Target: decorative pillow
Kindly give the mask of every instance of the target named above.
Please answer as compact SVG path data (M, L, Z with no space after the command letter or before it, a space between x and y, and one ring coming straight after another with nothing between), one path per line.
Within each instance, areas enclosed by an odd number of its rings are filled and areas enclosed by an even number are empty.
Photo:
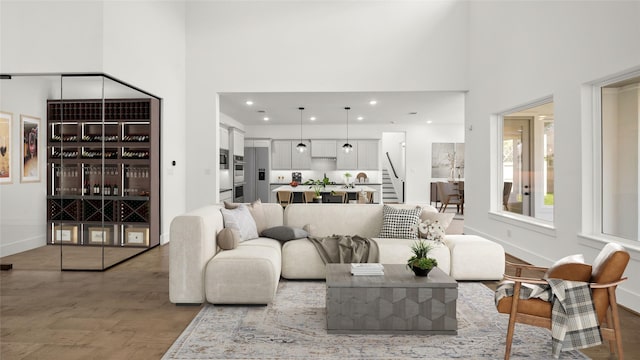
M412 209L399 209L384 205L383 210L383 225L378 237L383 238L413 239L417 239L417 226L422 209L419 206Z
M419 236L422 238L438 242L443 242L445 235L445 229L442 225L438 220L426 220L419 223L418 226Z
M307 231L303 230L303 229L286 226L277 226L266 229L262 232L262 236L282 241L285 241L302 238L306 238L308 235Z
M451 213L443 213L427 211L424 207L420 216L420 221L424 223L429 221L433 222L434 221L438 221L442 226L446 230L449 226L454 218L455 214Z
M257 238L258 234L255 220L250 213L247 206L241 203L236 209L220 209L224 219L224 227L238 230L240 235L240 242L247 240Z
M247 206L256 224L258 234L261 234L266 228L266 216L264 215L264 211L262 207L262 203L260 199L258 199ZM224 200L224 205L226 209L234 209L238 207L241 203L232 203Z
M237 229L229 228L224 228L217 234L217 243L220 248L224 250L230 250L235 249L238 245L240 241L240 234Z
M554 278L567 280L588 282L591 277L591 266L584 263L584 256L580 254L567 256L558 260L550 267L548 269L544 275L544 279Z

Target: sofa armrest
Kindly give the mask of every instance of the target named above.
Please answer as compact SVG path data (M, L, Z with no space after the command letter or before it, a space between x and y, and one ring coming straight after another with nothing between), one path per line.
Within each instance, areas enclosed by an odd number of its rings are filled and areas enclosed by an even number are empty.
M169 297L172 303L180 304L185 303L201 303L205 302L204 277L206 265L216 253L217 249L216 237L218 232L223 228L223 220L219 204L200 208L191 212L175 217L172 222L170 228Z

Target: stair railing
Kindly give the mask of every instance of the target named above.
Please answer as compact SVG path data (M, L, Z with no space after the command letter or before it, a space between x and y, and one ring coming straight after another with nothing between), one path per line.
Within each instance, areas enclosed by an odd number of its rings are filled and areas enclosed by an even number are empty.
M401 202L404 203L405 201L405 183L404 179L400 179L397 173L389 154L389 152L386 152L386 156L387 158L395 179L401 183Z

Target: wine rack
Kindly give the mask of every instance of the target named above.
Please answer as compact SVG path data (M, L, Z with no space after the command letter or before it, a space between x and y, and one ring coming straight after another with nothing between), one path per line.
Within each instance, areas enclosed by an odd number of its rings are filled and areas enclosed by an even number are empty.
M79 211L79 205L77 200L73 199L48 199L49 207L49 218L65 221L69 220L74 221L78 219Z
M48 243L63 243L78 246L128 246L151 247L159 244L160 225L159 220L159 123L160 105L158 99L109 99L105 100L47 100L48 159L47 178L49 238Z

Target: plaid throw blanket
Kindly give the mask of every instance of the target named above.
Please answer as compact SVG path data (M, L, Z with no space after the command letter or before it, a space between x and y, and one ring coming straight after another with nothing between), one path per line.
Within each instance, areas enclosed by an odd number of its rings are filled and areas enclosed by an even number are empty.
M548 279L549 285L541 285L523 284L519 298L524 299L538 298L543 300L552 302L552 353L555 358L559 357L561 351L566 351L594 346L603 343L591 295L591 290L588 284L583 282L568 281L559 279ZM496 304L504 297L513 296L513 282L505 281L496 288L495 300Z

